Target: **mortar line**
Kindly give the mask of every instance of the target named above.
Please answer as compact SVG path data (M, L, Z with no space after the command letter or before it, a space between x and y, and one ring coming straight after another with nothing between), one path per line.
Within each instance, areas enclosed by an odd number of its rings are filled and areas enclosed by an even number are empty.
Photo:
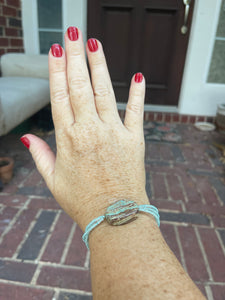
M214 299L211 288L210 286L205 286L205 290L207 295L207 299L210 300L214 300Z
M55 290L55 292L54 297L50 300L58 300L59 299L59 295L60 291L57 287Z
M47 236L40 250L37 258L35 259L38 261L40 260L45 250L50 239L52 235L51 234L54 229L57 222L60 216L61 212L62 211L58 211L52 224L50 228L49 229Z
M24 187L24 183L27 179L28 174L30 177L34 172L36 169L35 168L30 172L28 172L27 176L22 180L18 186L19 188Z
M87 271L88 269L84 267L80 266L70 265L63 265L58 263L46 262L41 261L37 262L36 262L33 260L20 259L16 258L14 259L10 257L1 257L1 260L4 261L16 262L20 263L33 264L38 264L42 266L42 267L49 266L47 267L57 268L61 268L75 270Z
M167 200L172 201L173 201L172 197L171 196L170 191L167 180L166 175L164 172L163 176L165 185L167 192Z
M188 199L185 188L184 187L183 183L180 177L180 175L176 174L177 180L178 178L179 185L182 191L184 198L184 199L187 204L188 200ZM184 210L184 212L186 212L186 208L182 200L181 199L182 206Z
M205 205L206 203L206 201L202 193L198 188L198 186L196 178L195 178L190 174L189 173L190 178L195 182L196 189L198 194L200 194L201 198L201 203Z
M177 240L179 250L180 254L181 260L183 267L186 271L188 274L187 270L187 268L186 264L183 250L181 242L179 235L179 234L178 230L176 226L174 226L176 240Z
M194 229L196 236L200 249L202 253L203 259L206 267L207 273L208 271L209 279L212 281L214 281L210 267L207 256L205 252L204 246L203 246L199 232L197 227L194 228Z
M36 285L37 279L38 278L41 271L42 266L40 265L42 264L38 264L36 269L31 280L30 284Z
M184 198L186 203L188 203L188 199L186 191L182 181L180 175L177 174L177 177L180 184L181 188L183 192ZM185 210L186 212L186 208L185 206Z
M18 211L13 218L6 228L3 232L0 238L0 245L4 237L12 228L20 216L24 210L25 203Z
M85 264L84 262L84 267L88 269L89 267L90 255L90 251L88 250L86 255Z
M222 249L222 250L224 254L225 257L225 248L222 240L220 234L219 235L218 229L215 229L216 234Z
M76 227L77 226L75 222L72 226L71 231L70 229L70 233L67 239L66 244L64 248L63 253L61 257L60 264L64 264L66 257L68 253L69 248L74 234Z
M25 287L29 287L37 289L41 289L40 288L47 291L55 291L59 290L60 292L75 293L75 294L91 296L92 294L92 292L89 292L75 289L61 288L57 288L52 286L38 285L40 284L36 285L34 284L17 281L11 281L3 279L0 279L0 283L6 283L12 285L17 285Z

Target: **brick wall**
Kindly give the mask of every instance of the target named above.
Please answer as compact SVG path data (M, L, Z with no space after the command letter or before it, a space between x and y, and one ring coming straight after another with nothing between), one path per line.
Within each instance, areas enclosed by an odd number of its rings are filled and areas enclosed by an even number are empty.
M0 55L10 52L24 52L23 43L22 23L21 18L21 1L19 0L0 0Z

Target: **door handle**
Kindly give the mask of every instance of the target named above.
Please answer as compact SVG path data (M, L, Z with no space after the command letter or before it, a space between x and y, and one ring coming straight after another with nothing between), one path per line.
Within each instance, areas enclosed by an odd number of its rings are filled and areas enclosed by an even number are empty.
M188 30L187 24L189 13L191 0L183 0L183 2L185 6L184 22L183 26L181 28L181 32L182 34L186 34Z

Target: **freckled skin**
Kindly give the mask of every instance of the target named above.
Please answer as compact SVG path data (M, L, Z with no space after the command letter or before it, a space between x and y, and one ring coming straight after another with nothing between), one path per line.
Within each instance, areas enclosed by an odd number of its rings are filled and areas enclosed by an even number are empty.
M135 83L135 76L132 77L124 124L119 117L116 102L101 43L97 40L98 49L93 52L86 48L91 74L90 80L85 58L85 53L81 31L77 30L78 39L72 42L65 33L65 50L62 48L62 57L54 57L53 53L49 51L49 65L51 104L55 130L57 151L55 155L44 141L30 134L26 135L30 143L30 151L41 174L56 200L62 207L80 227L84 231L87 224L95 218L104 214L106 209L111 203L124 198L132 200L139 204L150 204L145 189L145 181L143 120L145 89L145 80ZM164 300L175 299L200 300L205 299L180 264L165 242L153 216L149 214L139 213L136 220L121 226L111 226L105 221L95 228L89 236L92 288L93 300L143 300L156 299Z
M137 195L140 199L138 204L148 204L145 189L144 158L144 139L142 135L136 140L128 130L123 127L122 123L113 128L110 126L102 126L102 121L98 122L84 125L80 124L74 124L67 133L62 136L56 136L58 146L55 170L55 182L53 194L68 214L77 220L82 229L93 219L93 216L98 216L104 213L105 209L109 204L109 200L119 197L132 198L137 199ZM66 193L63 186L68 186ZM102 191L104 191L104 197L102 197ZM71 134L74 138L71 141ZM141 193L144 196L140 197Z

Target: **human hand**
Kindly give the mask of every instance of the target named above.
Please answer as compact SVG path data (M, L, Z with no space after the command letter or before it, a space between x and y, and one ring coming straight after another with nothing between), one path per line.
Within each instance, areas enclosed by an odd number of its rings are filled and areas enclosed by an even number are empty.
M121 122L118 112L115 98L101 43L94 39L90 39L86 46L86 50L91 73L91 82L89 76L81 31L70 27L65 35L65 51L57 44L53 45L49 52L49 65L51 104L55 131L57 151L56 156L43 140L31 134L26 134L21 139L29 148L38 169L56 200L61 206L78 224L83 231L87 224L96 217L104 214L105 210L111 203L120 199L130 199L135 201L139 204L149 204L145 188L145 176L144 157L145 149L143 129L143 119L145 88L145 81L141 73L138 73L132 78L124 123Z

